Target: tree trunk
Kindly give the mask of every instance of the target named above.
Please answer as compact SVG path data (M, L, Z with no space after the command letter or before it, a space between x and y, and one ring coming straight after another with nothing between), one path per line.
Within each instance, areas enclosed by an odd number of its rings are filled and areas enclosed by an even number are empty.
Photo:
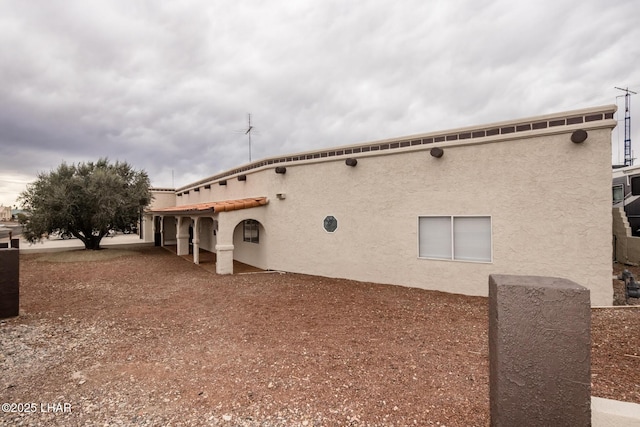
M85 249L92 250L97 250L101 249L100 244L102 237L100 236L88 235L90 236L86 237L83 241L85 245Z

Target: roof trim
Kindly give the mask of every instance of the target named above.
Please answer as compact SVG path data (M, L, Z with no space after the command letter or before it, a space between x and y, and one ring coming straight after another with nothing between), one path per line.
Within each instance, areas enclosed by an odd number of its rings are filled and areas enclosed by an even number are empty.
M569 131L577 125L581 125L587 129L598 126L615 127L614 114L618 108L615 104L576 110L501 122L457 129L382 140L363 144L348 145L325 149L269 158L243 165L177 188L177 192L187 190L237 174L264 167L284 163L356 155L360 153L385 152L434 144L455 144L476 142L490 140L503 137L516 137L523 134L528 135L552 131Z
M152 210L153 213L182 214L205 213L216 213L250 208L262 206L268 203L267 197L258 197L254 198L250 198L230 200L203 203L161 208Z

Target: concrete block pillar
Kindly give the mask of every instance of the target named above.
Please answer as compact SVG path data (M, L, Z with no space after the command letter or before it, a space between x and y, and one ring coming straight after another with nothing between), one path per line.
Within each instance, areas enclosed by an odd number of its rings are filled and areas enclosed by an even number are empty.
M176 236L177 246L177 255L181 256L185 255L189 255L190 251L190 239L189 230L191 223L191 218L179 217L177 224Z
M0 249L0 318L14 317L19 315L19 249Z
M215 246L216 251L216 274L233 274L233 255L234 245L222 245L219 244Z
M565 279L544 277L501 275L490 275L489 280L489 334L490 376L490 409L492 426L589 426L591 422L590 393L590 298L589 289Z
M193 237L192 241L193 247L193 261L195 264L199 264L199 245L200 241L199 236L199 218L197 217L192 219L194 223L193 228Z
M187 233L182 233L178 232L176 237L177 243L177 255L181 256L184 255L188 255L189 253L189 234Z
M193 261L195 264L199 264L199 238L195 236L194 235L193 242Z

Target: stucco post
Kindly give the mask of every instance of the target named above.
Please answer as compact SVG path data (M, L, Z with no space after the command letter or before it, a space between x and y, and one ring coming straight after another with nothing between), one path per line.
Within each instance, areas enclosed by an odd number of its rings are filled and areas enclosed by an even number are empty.
M590 369L590 296L588 289L569 280L549 277L502 275L490 275L489 280L489 324L490 410L492 426L589 426L591 422Z
M233 212L221 212L218 216L218 223L217 242L215 246L216 254L216 274L233 274L233 266L234 252L233 235L236 222L234 218Z
M216 248L216 274L233 274L233 255L234 245L225 245L217 244L215 248Z
M181 256L189 254L189 230L188 230L191 219L190 217L178 217L178 224L176 236L177 244L177 255Z
M15 248L13 249L0 249L0 318L19 316L19 250Z
M164 216L160 216L160 222L159 220L160 227L160 231L159 229L160 235L160 246L163 247L165 246L164 227Z
M194 223L193 228L193 241L192 239L193 247L193 261L195 264L199 264L199 241L200 243L199 234L199 220L198 216L193 218Z

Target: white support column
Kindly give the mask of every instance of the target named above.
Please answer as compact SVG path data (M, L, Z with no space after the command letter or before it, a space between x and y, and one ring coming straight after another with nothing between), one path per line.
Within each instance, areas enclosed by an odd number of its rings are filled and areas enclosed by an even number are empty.
M199 233L200 223L198 217L193 217L195 218L192 218L194 223L193 228L193 241L192 239L193 247L193 261L195 264L199 264L199 242L200 244Z
M178 217L178 223L176 236L177 242L177 255L180 256L189 254L189 226L191 221L191 217Z
M221 212L218 216L218 227L216 245L216 274L233 274L234 247L233 240L233 234L235 223L228 212Z
M164 229L164 216L160 216L160 222L159 220L160 226L160 230L159 230L161 238L161 247L163 247L165 246Z
M233 274L233 255L234 245L223 245L219 244L215 246L216 250L216 273L221 275L226 274Z

